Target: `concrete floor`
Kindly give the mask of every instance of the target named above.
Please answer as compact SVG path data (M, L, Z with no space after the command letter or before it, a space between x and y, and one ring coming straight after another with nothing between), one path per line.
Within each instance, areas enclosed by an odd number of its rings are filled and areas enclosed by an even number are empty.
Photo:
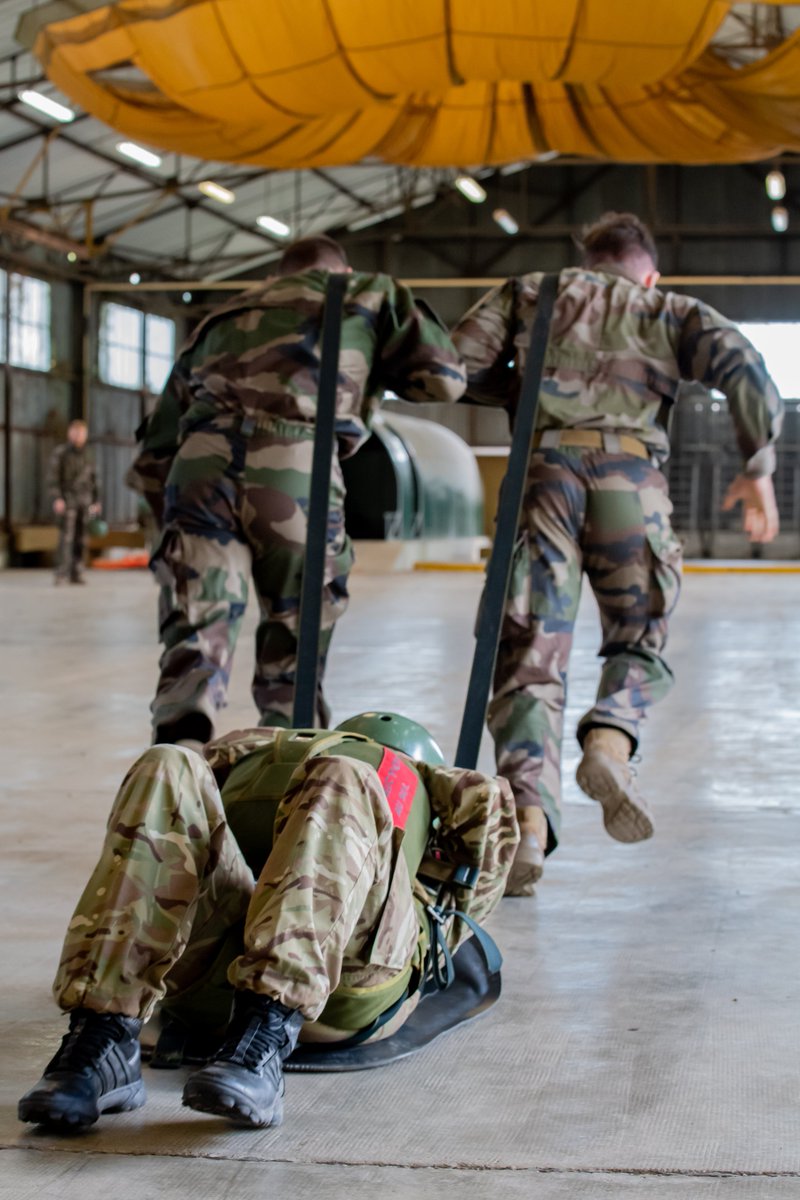
M289 1077L285 1126L269 1132L237 1131L179 1106L182 1076L147 1071L147 1107L103 1120L94 1132L66 1141L18 1125L15 1105L56 1046L63 1024L48 995L64 925L99 846L103 822L117 782L148 738L147 707L155 677L154 590L146 573L92 573L88 588L54 589L46 573L0 574L5 685L0 703L4 747L2 867L2 1096L0 1100L0 1197L68 1200L117 1194L146 1199L237 1197L418 1198L534 1197L538 1200L800 1197L800 986L800 890L798 884L800 677L800 575L688 576L670 646L679 685L652 717L643 746L642 781L654 800L658 831L651 843L623 847L604 836L597 808L574 785L575 746L567 743L565 837L534 900L505 901L492 923L506 957L504 997L491 1014L393 1068L351 1076ZM336 719L368 706L391 706L426 721L452 753L466 680L479 577L465 573L354 577L352 607L337 633L328 677ZM588 705L596 678L594 611L583 606L573 661L569 723ZM249 612L225 727L251 724L248 674L254 613Z

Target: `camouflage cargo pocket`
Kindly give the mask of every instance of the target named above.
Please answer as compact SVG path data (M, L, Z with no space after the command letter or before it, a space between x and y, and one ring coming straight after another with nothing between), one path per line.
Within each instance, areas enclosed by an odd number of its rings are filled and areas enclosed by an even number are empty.
M682 546L671 526L672 504L665 488L644 488L641 493L646 538L652 555L651 602L655 605L660 595L659 609L662 616L669 617L676 606L680 592L682 569Z
M509 584L504 609L504 624L510 622L525 629L531 624L532 586L531 554L529 536L526 531L520 535L515 543L509 580ZM473 633L477 634L484 606L485 586L481 596L474 626Z

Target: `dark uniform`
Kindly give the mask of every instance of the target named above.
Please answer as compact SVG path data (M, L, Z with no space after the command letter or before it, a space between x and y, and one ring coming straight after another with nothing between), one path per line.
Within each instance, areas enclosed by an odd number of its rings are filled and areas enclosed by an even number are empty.
M51 504L60 499L66 507L60 517L60 535L55 579L81 582L89 510L100 504L100 494L93 454L87 446L78 446L68 440L55 448L51 457L48 474L48 492Z

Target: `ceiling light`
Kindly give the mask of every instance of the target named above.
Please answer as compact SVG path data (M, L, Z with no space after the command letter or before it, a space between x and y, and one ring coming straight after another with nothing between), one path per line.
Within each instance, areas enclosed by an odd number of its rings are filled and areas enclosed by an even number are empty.
M206 180L198 183L198 190L208 197L224 204L232 204L235 200L235 193L221 185L211 180Z
M493 219L500 227L506 233L513 236L519 232L519 226L517 222L507 210L500 208L494 210L493 215Z
M768 197L772 200L777 201L783 199L786 194L786 182L783 173L777 169L773 169L765 176L765 186Z
M458 190L469 200L474 203L481 203L485 201L487 197L486 191L478 181L468 175L462 173L457 175L454 181L454 186Z
M27 105L52 118L64 123L70 122L75 119L75 113L71 109L47 96L34 90L22 90L18 95L18 99Z
M774 231L778 233L783 233L787 231L789 224L789 212L783 205L777 205L772 209L771 216L771 224Z
M256 222L258 226L277 237L286 238L290 235L291 231L290 227L286 224L278 219L267 215L263 215L258 218Z
M129 277L129 283L134 286L139 284L141 281L141 275L137 272L132 272Z
M77 253L74 251L69 251L66 255L67 261L70 263L75 263L77 260Z
M146 166L153 167L157 167L161 165L161 157L133 142L121 142L116 145L117 151L127 157Z
M192 300L192 293L189 291L184 291L182 294L182 298L183 302L189 304Z

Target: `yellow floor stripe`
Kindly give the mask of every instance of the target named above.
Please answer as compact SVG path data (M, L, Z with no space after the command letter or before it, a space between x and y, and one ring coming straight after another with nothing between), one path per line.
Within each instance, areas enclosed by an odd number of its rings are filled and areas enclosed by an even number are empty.
M794 564L760 563L751 565L747 563L720 564L688 563L684 566L684 573L709 574L800 574L800 563ZM421 561L414 564L414 570L420 571L463 572L484 572L485 563L470 563Z

